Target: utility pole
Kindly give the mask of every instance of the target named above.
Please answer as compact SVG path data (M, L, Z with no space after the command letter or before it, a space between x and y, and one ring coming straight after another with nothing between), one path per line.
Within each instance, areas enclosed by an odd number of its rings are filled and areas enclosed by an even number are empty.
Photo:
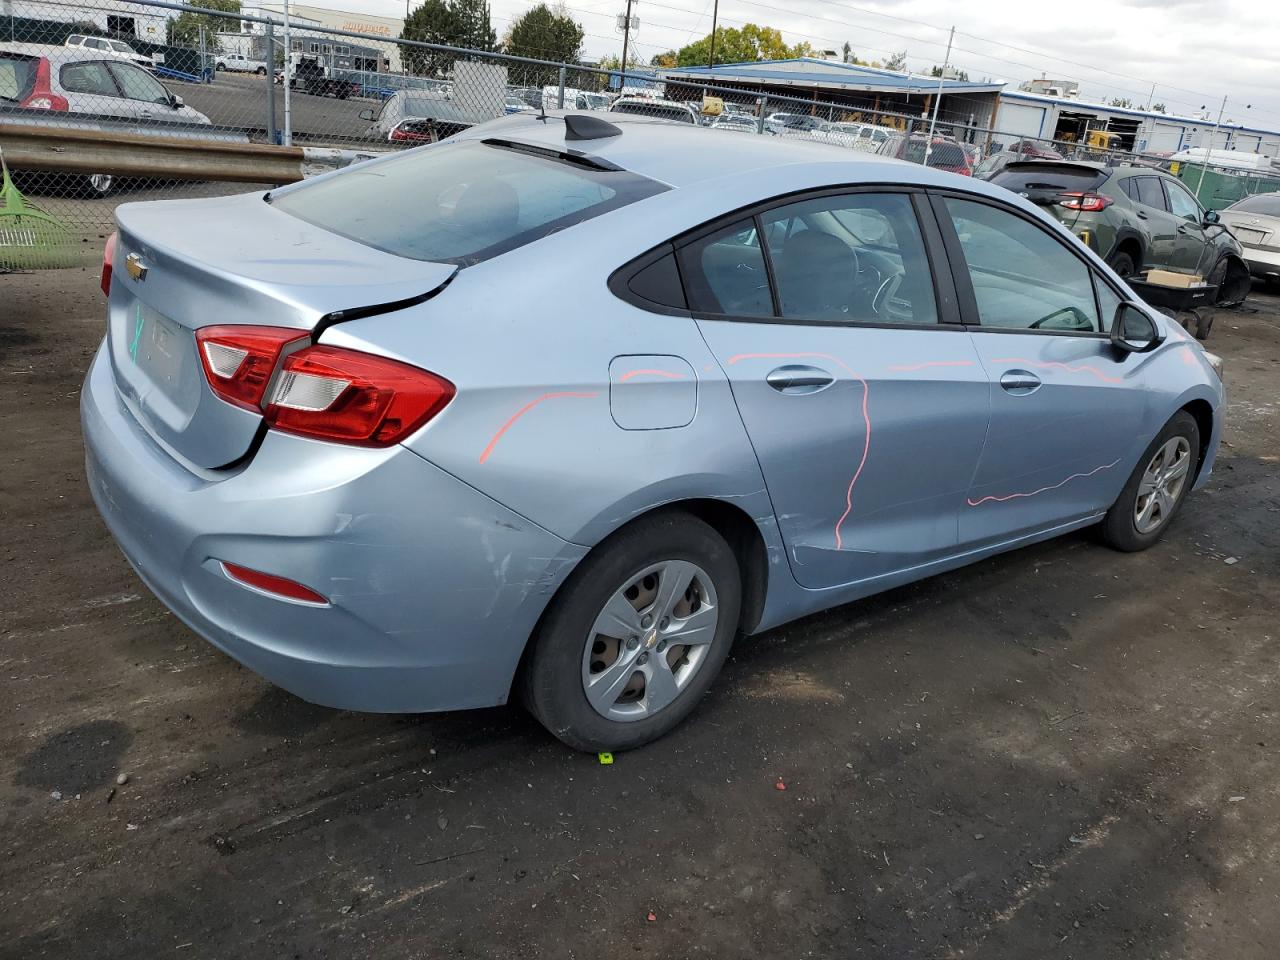
M282 146L292 146L291 113L291 92L293 77L293 70L290 25L289 0L284 0L283 7L283 38L285 53L283 74L284 100Z
M932 150L934 133L947 71L949 66L949 61L955 30L953 25L950 32L943 65L940 73L938 87L935 98L930 122L924 162L927 167Z
M1227 96L1224 96L1216 122L1211 134L1205 157L1203 161L1195 195L1197 200L1199 200L1208 165L1212 154L1214 144L1216 140L1216 135L1220 127L1225 110L1225 105L1227 101Z
M629 34L631 26L631 13L633 0L627 0L623 34L622 60L620 66L620 77L619 94L625 97L625 78L626 74L629 42Z
M714 69L714 60L716 35L718 16L718 0L714 0L713 5L713 17L711 35L710 40L709 69Z

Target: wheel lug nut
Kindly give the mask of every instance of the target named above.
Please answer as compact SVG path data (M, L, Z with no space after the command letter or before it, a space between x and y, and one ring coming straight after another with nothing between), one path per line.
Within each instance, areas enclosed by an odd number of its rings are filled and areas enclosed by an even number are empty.
M646 629L650 627L653 621L653 619L651 615L646 614L641 621L641 626Z
M639 638L636 636L630 636L627 641L627 648L633 650L637 648L639 644Z
M660 628L665 630L669 624L669 618L663 617L659 623Z
M665 640L660 640L656 647L656 651L660 653L666 649L667 644Z
M647 652L640 655L637 659L637 665L643 665L647 663L649 656Z

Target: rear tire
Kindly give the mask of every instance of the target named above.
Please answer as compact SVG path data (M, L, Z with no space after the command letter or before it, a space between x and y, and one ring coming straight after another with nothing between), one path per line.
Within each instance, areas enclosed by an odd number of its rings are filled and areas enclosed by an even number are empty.
M1112 254L1108 260L1108 264L1117 275L1123 279L1133 276L1136 272L1136 265L1131 255L1127 252L1119 251Z
M570 747L587 752L628 750L646 744L673 729L693 710L719 672L737 632L741 602L739 563L726 541L708 524L682 511L670 510L641 518L597 546L577 568L550 604L533 639L520 678L524 704L551 733Z
M1144 452L1119 497L1109 510L1099 528L1099 535L1103 541L1117 550L1135 552L1152 546L1165 531L1193 484L1200 451L1198 426L1194 417L1184 410L1174 415Z

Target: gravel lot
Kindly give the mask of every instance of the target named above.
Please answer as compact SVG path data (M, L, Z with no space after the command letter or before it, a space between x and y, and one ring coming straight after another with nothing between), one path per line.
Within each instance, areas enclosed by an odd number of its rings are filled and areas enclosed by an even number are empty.
M104 326L95 271L0 276L0 519L0 718L0 956L13 958L696 957L1274 958L1280 937L1280 704L1276 685L1280 621L1280 300L1258 294L1246 312L1220 314L1209 346L1227 358L1230 397L1226 441L1212 485L1192 497L1164 543L1141 555L1120 555L1073 535L802 621L741 644L705 705L673 736L607 766L562 748L516 708L436 716L362 716L314 707L270 686L197 639L145 592L98 522L84 482L77 409L79 384Z

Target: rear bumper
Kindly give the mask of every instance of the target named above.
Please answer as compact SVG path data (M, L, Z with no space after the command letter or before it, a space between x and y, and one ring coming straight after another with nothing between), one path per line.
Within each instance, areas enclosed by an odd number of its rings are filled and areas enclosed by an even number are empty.
M1280 279L1280 250L1273 251L1250 247L1242 247L1242 256L1253 276L1263 278Z
M487 706L505 702L521 652L547 601L585 551L532 524L403 447L379 450L344 447L269 432L247 468L214 479L197 476L171 459L144 431L121 401L104 354L100 351L85 382L81 405L89 484L98 509L131 564L157 597L196 632L252 670L306 700L337 708L381 712L412 712ZM328 605L298 603L254 590L226 577L221 560L302 582L329 599Z

